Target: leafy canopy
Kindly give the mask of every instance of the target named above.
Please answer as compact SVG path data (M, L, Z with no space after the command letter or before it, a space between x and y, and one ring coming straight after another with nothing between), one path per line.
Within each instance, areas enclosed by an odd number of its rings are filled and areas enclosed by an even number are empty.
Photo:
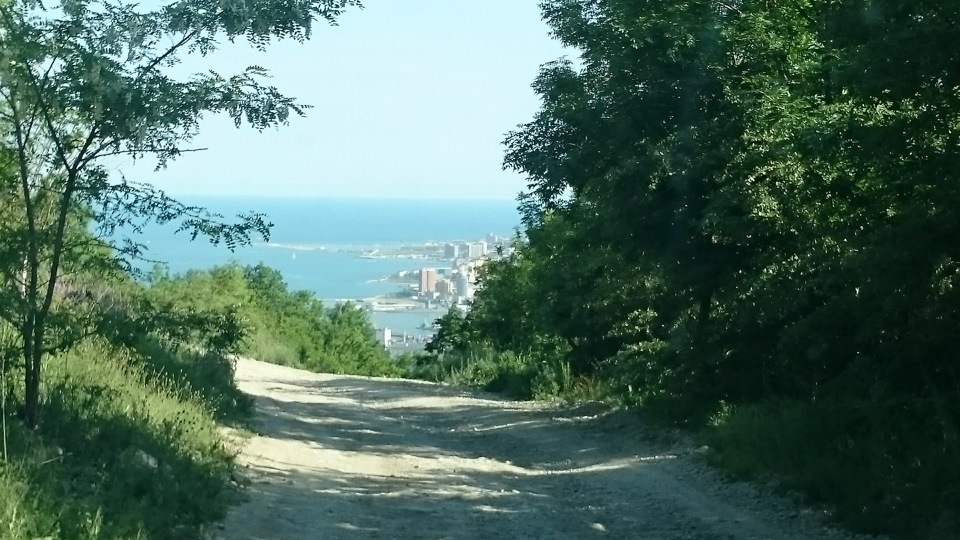
M303 115L305 107L266 82L267 70L256 65L230 76L211 71L178 78L172 68L188 55L208 55L224 41L244 40L261 49L278 39L306 40L317 20L333 23L346 8L360 5L356 0L289 0L284 2L184 0L143 4L120 0L64 0L52 4L31 0L0 1L0 200L9 210L2 230L7 247L0 258L5 304L13 307L0 312L17 330L15 342L5 350L21 350L26 379L28 425L36 423L41 359L45 354L66 345L48 339L69 325L60 315L69 307L58 290L66 274L102 277L129 265L130 258L143 257L143 245L130 238L117 239L118 230L139 232L147 222L174 223L193 238L203 236L232 248L249 242L253 234L268 235L269 225L261 214L247 213L230 223L202 208L182 204L147 183L109 173L118 158L155 159L159 168L188 150L205 115L226 114L237 126L247 124L259 130L287 123L291 116ZM86 233L86 224L93 224L93 237Z

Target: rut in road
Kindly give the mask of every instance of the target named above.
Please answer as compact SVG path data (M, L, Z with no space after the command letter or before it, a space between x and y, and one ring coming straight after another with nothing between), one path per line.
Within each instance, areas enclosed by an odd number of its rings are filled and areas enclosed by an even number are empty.
M213 537L243 540L321 538L339 539L584 538L797 538L850 538L825 527L814 513L800 510L742 484L723 483L686 452L645 440L626 424L600 420L576 410L548 404L504 401L481 393L415 381L324 375L242 359L236 365L239 387L256 398L259 435L248 440L240 457L252 482L248 501L233 509Z

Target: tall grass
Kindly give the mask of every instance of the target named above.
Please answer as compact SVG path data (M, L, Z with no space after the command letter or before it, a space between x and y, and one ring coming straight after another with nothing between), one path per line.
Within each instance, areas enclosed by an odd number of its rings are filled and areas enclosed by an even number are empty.
M234 379L234 361L225 354L204 352L195 348L179 347L145 336L134 347L134 354L126 355L127 361L139 367L151 382L155 381L162 387L174 392L181 398L200 400L214 415L219 422L242 428L253 412L253 400L237 388Z
M296 347L262 331L255 331L245 340L243 353L261 361L298 368L304 367Z
M223 515L233 496L226 483L233 468L234 451L217 428L216 416L241 417L244 404L212 399L204 390L210 381L219 380L218 387L233 387L224 370L202 365L202 357L168 352L143 355L91 340L68 353L48 359L45 367L41 425L37 431L27 431L11 414L8 418L10 459L0 462L0 538L21 539L50 538L80 539L111 538L198 538L205 524ZM14 396L20 389L13 383Z
M775 479L784 489L800 492L810 501L824 506L838 520L857 530L872 533L890 533L902 538L960 538L960 448L956 440L930 420L935 408L930 402L827 400L815 402L781 401L749 406L729 408L715 418L703 437L713 450L711 460L738 477Z

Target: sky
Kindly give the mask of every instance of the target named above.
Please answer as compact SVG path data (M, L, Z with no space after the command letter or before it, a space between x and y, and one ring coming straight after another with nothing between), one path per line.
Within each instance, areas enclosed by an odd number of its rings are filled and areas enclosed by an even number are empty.
M260 133L249 127L236 128L226 116L203 119L200 135L191 146L207 150L184 155L157 174L146 162L121 167L127 178L148 181L174 195L212 195L471 199L513 199L526 186L522 174L502 170L504 135L520 124L532 119L540 103L530 86L542 64L572 54L549 36L535 0L366 0L364 9L344 13L336 27L318 24L309 43L280 42L262 54L244 43L228 47L209 58L188 58L181 67L193 71L212 69L228 75L255 63L271 70L273 86L311 106L306 118L292 118L290 125Z

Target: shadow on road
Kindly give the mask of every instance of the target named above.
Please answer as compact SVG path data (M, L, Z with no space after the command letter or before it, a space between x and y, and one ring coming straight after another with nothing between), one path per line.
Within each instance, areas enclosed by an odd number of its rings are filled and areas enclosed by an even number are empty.
M631 508L642 493L597 494L597 490L614 491L623 472L671 460L671 455L637 455L638 448L617 448L592 430L558 425L558 420L580 424L574 412L526 403L501 402L479 393L411 381L344 378L317 380L261 380L256 396L261 437L255 438L247 452L256 455L250 466L250 500L269 509L262 525L239 509L238 523L227 523L231 538L499 538L508 532L523 538L579 538L611 534L615 537L671 537L682 531L668 522L636 535L642 516L632 516ZM303 536L303 524L310 523L309 535Z

